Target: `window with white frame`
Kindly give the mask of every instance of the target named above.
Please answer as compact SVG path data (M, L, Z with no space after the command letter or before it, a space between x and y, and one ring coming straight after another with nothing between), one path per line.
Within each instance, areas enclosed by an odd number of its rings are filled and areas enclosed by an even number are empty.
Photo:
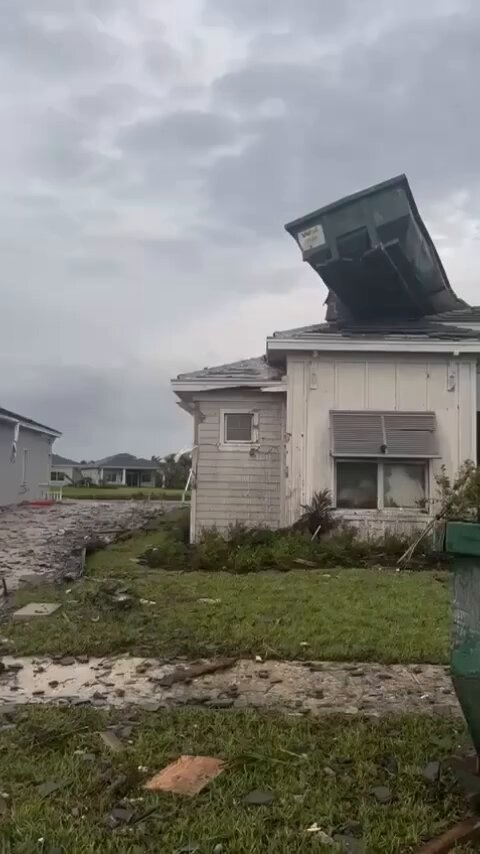
M233 412L223 412L222 437L223 444L252 444L255 440L254 433L255 421L253 412L242 412L237 411Z
M50 480L53 482L57 482L64 481L66 476L64 472L58 471L52 471L51 474Z
M353 509L424 508L427 501L429 460L439 456L435 412L392 411L382 412L365 410L359 411L331 410L330 415L331 439L331 453L335 460L335 498L337 508Z
M367 461L350 459L336 461L336 507L343 509L384 509L389 508L412 509L424 509L427 497L428 469L428 461Z

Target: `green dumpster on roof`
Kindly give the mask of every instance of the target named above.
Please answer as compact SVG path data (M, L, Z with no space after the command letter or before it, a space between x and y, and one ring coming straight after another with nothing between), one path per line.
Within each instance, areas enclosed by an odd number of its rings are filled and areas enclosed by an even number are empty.
M480 754L480 524L464 522L448 522L446 528L446 551L453 556L454 574L453 631L451 653L451 668L454 687L468 725L477 754Z

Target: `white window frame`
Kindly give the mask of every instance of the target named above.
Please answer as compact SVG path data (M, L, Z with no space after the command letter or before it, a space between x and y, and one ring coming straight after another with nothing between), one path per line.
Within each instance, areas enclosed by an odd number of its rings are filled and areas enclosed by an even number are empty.
M52 482L64 482L66 479L66 475L64 472L60 471L52 471L51 474L51 478L50 478Z
M407 458L392 458L352 457L334 458L334 507L340 511L345 512L376 513L379 511L390 513L407 512L405 513L418 512L428 512L428 508L430 499L430 469L431 459ZM373 463L377 465L377 507L373 508L337 507L337 463ZM417 507L385 507L384 502L384 464L390 465L399 464L423 466L425 473L425 508Z
M259 414L257 410L246 409L228 409L220 411L220 447L228 449L235 448L250 448L258 444L259 440ZM250 440L245 440L227 441L225 427L225 418L229 415L250 415L252 418L252 423L251 436Z

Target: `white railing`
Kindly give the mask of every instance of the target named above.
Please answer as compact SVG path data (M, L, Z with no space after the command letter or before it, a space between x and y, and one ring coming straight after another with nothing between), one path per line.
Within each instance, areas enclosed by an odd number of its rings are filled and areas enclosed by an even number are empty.
M62 494L63 486L55 484L56 485L48 484L40 484L41 496L42 500L52 500L56 502L62 502Z

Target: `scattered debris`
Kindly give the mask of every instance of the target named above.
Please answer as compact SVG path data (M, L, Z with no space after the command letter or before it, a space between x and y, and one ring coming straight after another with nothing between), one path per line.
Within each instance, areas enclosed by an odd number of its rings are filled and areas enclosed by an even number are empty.
M148 712L155 712L159 710L162 706L162 705L159 701L146 699L140 701L136 704L141 710Z
M333 838L329 836L316 822L306 829L306 833L316 834L318 839L322 844L327 845L335 845Z
M24 606L13 613L13 621L22 621L37 617L49 616L56 612L60 607L60 603L31 603Z
M199 603L211 605L218 604L220 604L222 600L219 598L204 598L202 597L197 600Z
M113 808L110 813L110 817L117 825L122 824L129 824L133 817L134 813L132 809L125 806L120 805Z
M64 782L60 781L49 780L37 786L37 793L41 798L45 798L49 796L55 792L61 789L65 788L66 784Z
M255 658L255 662L258 663L262 663L263 661L263 659L260 655L256 655Z
M205 704L208 708L219 709L217 710L233 708L234 703L234 698L218 698L216 699L207 700Z
M334 843L340 846L344 854L362 854L364 847L362 840L354 836L343 834L334 834L333 839Z
M254 790L246 795L243 799L243 804L250 806L260 806L269 805L274 802L275 797L273 792L269 790Z
M312 568L317 568L318 564L312 561L300 558L295 558L293 561L295 564Z
M108 748L114 752L120 752L124 750L124 745L120 740L115 733L109 730L99 733L100 737Z
M160 679L158 684L164 687L171 687L173 684L181 682L189 682L194 679L199 677L205 675L228 669L234 665L237 660L233 658L226 658L211 662L205 662L192 665L188 667L180 667L175 669L172 673L167 675Z
M429 782L434 783L438 781L440 777L441 767L441 763L438 761L430 761L426 766L423 771L423 777Z
M145 788L151 791L166 791L181 795L192 796L197 794L212 780L222 773L226 765L222 760L212 757L184 755L173 763L169 765L153 777L145 784Z
M381 804L387 804L391 802L392 798L392 794L391 790L387 787L383 786L379 786L372 789L371 791L372 795L376 798L377 802Z
M71 656L67 655L62 657L58 660L58 663L62 666L71 666L75 665L76 661L75 657L70 655Z

